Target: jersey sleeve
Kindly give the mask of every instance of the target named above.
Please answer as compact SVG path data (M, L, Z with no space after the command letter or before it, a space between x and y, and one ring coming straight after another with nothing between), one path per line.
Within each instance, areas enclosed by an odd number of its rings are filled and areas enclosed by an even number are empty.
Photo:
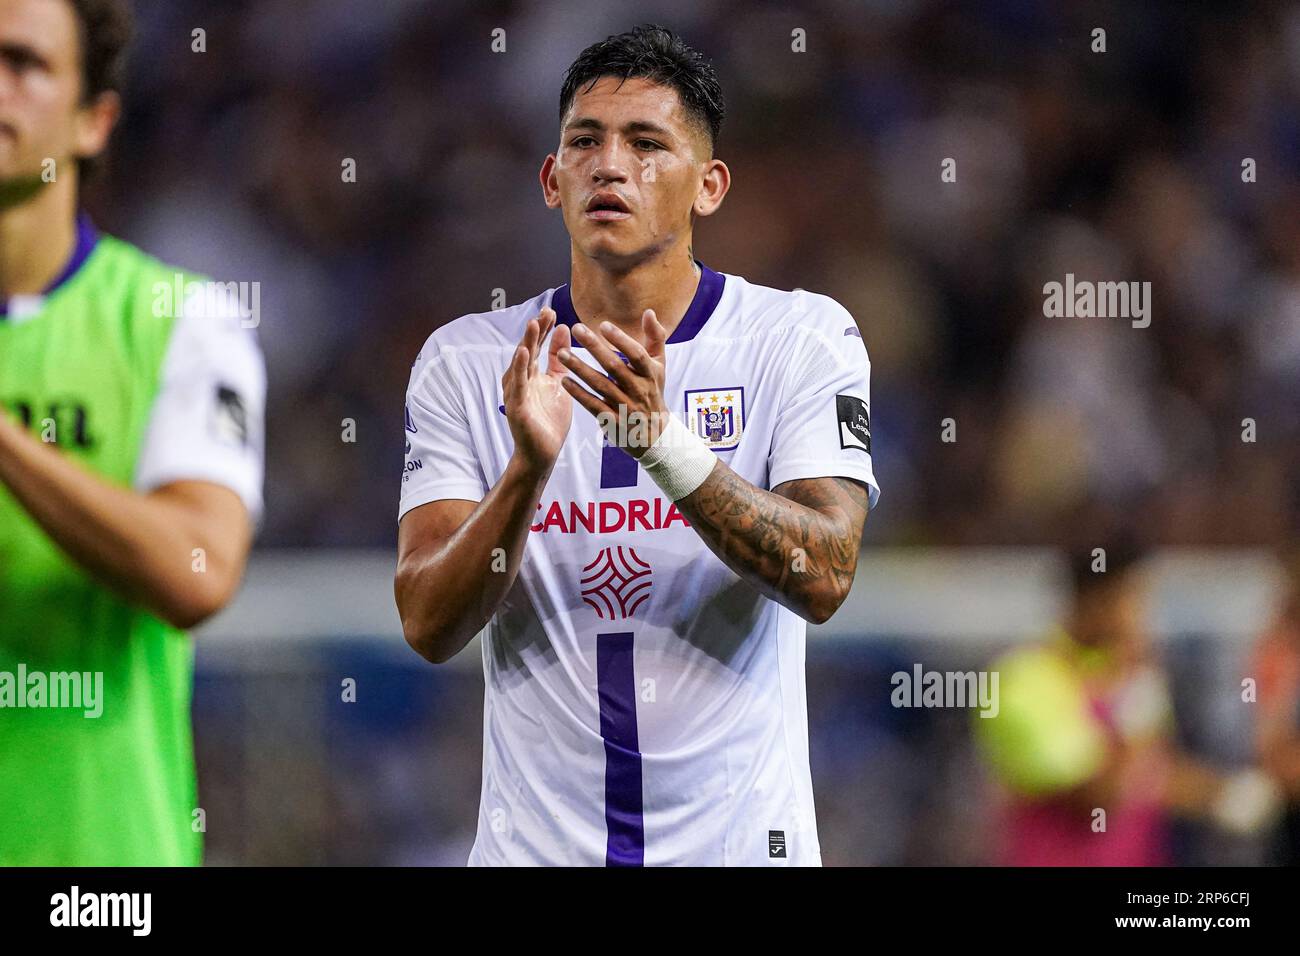
M186 302L174 326L163 361L159 387L152 408L134 478L134 487L143 493L180 480L209 481L231 489L241 498L255 524L263 514L264 418L266 391L265 362L253 330L242 325L240 308L234 299L207 301L201 293Z
M455 352L444 353L428 343L415 363L406 395L405 426L406 445L398 519L416 507L437 500L454 498L479 502L489 491L478 460L463 397Z
M872 468L869 395L870 363L865 346L852 316L834 301L822 298L828 304L814 322L791 333L796 336L781 406L778 410L768 462L770 489L793 479L840 476L856 479L868 486L870 507L874 508L880 493Z

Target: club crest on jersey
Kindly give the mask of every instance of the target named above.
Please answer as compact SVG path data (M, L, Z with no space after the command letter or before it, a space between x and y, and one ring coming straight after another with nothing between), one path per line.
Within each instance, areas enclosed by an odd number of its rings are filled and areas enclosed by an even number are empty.
M712 450L719 451L734 449L740 441L744 425L744 388L737 386L727 388L697 389L686 390L684 419L691 431Z

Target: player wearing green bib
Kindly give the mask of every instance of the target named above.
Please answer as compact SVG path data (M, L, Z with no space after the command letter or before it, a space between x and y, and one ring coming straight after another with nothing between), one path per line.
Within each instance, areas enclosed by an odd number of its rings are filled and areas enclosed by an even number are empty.
M121 0L0 0L0 865L194 865L202 858L190 721L192 646L184 631L224 606L238 586L261 505L263 360L231 291L213 299L200 282L97 230L77 209L80 163L102 152L119 111L117 73L128 29ZM179 287L189 294L179 303L170 292Z
M1041 642L1012 650L991 665L1000 678L999 709L993 717L974 717L975 736L991 774L1004 790L993 828L997 862L1015 866L1160 866L1173 861L1169 822L1173 815L1203 819L1242 836L1265 831L1281 809L1277 783L1255 769L1224 773L1182 750L1176 740L1172 699L1164 669L1146 633L1145 585L1138 569L1139 551L1128 543L1110 547L1104 571L1090 549L1075 554L1072 566L1075 595L1064 623Z

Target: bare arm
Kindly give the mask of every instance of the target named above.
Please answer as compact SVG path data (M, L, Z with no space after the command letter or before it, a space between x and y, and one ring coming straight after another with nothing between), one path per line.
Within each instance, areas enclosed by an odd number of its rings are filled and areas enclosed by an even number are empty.
M1256 757L1261 767L1275 777L1293 799L1300 795L1300 733L1295 724L1294 701L1300 690L1300 665L1292 648L1297 645L1297 637L1286 620L1278 624L1278 633L1266 641L1255 666L1266 672L1260 675L1260 692L1254 739Z
M1195 818L1208 816L1222 787L1223 778L1212 768L1178 752L1169 753L1168 773L1158 794L1160 805L1174 814ZM1124 744L1110 746L1102 765L1091 777L1074 787L1061 791L1057 796L1083 815L1096 808L1113 807L1124 798L1124 775L1135 762L1153 759L1149 748L1142 749Z
M1276 777L1292 798L1300 797L1300 735L1291 726L1281 726L1274 728L1261 727L1256 746L1259 763L1262 768Z
M516 459L512 459L499 481L481 502L445 498L417 508L405 515L399 528L399 556L394 592L406 640L415 651L432 663L442 663L454 656L482 629L512 586L521 563L529 527L550 471L532 474ZM498 561L495 550L504 549L504 562Z
M393 587L406 641L418 654L433 663L443 663L459 652L489 620L513 584L522 559L530 525L571 423L573 404L558 382L564 371L554 353L569 343L567 327L560 326L552 338L547 371L539 370L536 362L542 340L555 322L555 312L545 308L538 319L531 320L502 380L505 411L516 447L500 479L480 502L458 499L437 500L406 513L399 528L399 559Z
M712 551L739 576L761 592L816 624L825 623L841 605L852 586L868 504L867 487L850 478L830 477L786 481L770 492L756 487L720 461L700 487L675 504Z
M93 473L52 446L37 439L0 414L0 481L48 536L75 561L125 599L147 608L178 628L190 628L225 606L239 584L251 543L252 529L249 513L235 491L207 481L178 481L144 494L117 485ZM195 549L203 549L203 571L196 571Z

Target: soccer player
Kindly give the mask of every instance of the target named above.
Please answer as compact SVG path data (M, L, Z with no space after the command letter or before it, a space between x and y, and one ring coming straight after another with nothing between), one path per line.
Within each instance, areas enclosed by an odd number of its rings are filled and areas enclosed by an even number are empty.
M470 864L820 865L809 762L804 663L806 622L830 619L851 588L867 509L879 497L870 454L868 356L853 316L826 295L772 290L711 269L692 258L692 220L717 212L729 188L730 171L713 153L724 110L718 79L705 59L661 27L642 27L588 47L568 69L560 99L561 142L539 171L544 202L561 212L571 241L571 281L514 307L459 318L433 332L415 362L408 391L396 595L407 642L430 662L447 661L481 630L486 689L481 807Z
M103 150L119 113L119 80L130 20L124 0L0 0L0 865L180 865L200 862L202 817L197 811L190 719L193 649L184 631L226 604L240 581L261 499L261 422L266 380L260 350L228 293L215 306L198 280L184 275L182 288L193 290L181 309L164 294L177 286L177 271L96 229L79 210L80 166Z

